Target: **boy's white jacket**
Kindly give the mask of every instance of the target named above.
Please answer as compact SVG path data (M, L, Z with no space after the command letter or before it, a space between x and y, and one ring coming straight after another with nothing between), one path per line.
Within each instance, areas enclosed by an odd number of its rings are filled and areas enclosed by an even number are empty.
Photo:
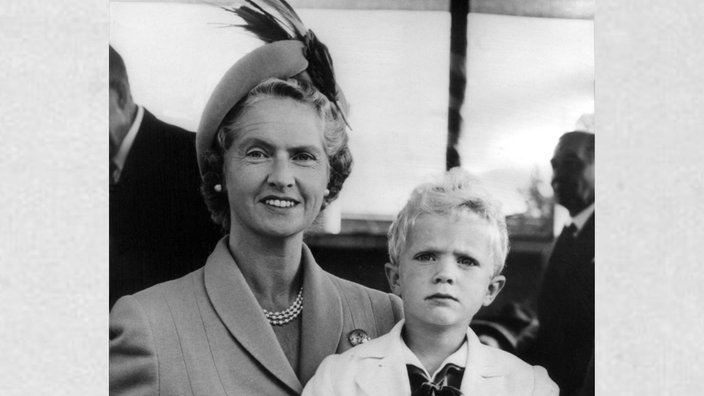
M353 348L340 355L331 355L324 359L313 378L308 382L303 392L303 396L359 396L363 395L406 396L410 395L410 387L402 348L401 331L404 324L402 319L388 334ZM462 381L461 389L465 395L487 395L491 396L514 395L529 396L558 395L559 391L557 386L549 377L546 370L539 366L531 366L513 355L499 349L483 345L472 330L468 328L467 335L469 349L465 371Z

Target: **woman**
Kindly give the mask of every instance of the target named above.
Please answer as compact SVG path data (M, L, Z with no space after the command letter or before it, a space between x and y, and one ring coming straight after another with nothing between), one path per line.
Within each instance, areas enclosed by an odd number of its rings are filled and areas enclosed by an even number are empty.
M334 277L320 268L303 242L303 232L311 225L324 206L336 198L353 163L347 145L346 126L334 80L320 85L320 65L306 59L321 49L309 47L318 40L291 40L270 43L245 56L226 73L206 106L197 134L197 149L205 199L214 220L229 233L218 242L204 267L179 279L166 282L118 300L110 314L110 394L213 395L298 395L325 355L342 352L363 341L385 334L401 316L400 302L396 297Z

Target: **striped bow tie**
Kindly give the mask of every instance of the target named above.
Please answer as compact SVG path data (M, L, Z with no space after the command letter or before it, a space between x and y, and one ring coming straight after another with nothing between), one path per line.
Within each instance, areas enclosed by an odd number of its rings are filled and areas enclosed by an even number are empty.
M427 377L423 370L413 365L407 365L407 369L411 388L411 396L464 396L460 389L462 379L465 369L453 364L449 363L436 375L434 381Z

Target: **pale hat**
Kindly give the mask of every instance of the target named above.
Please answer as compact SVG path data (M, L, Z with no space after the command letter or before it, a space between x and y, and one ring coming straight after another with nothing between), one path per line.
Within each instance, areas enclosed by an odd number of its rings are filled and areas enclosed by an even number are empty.
M204 168L204 159L203 154L210 149L219 127L228 112L259 83L269 78L288 78L304 72L308 66L308 62L303 55L303 44L296 40L285 40L268 44L256 49L237 61L224 75L216 86L205 107L197 130L196 141L196 148L199 167L202 175Z
M219 127L230 110L255 87L261 82L270 78L288 79L295 76L309 81L340 110L341 115L346 122L345 112L349 109L343 93L335 81L332 60L325 45L319 41L313 32L307 29L291 7L283 0L261 0L248 2L252 5L224 9L235 14L244 20L245 24L239 25L268 43L252 51L237 61L224 75L214 89L205 107L197 130L196 141L197 160L202 177L205 169L205 153L211 149ZM264 8L269 9L279 16L272 14Z

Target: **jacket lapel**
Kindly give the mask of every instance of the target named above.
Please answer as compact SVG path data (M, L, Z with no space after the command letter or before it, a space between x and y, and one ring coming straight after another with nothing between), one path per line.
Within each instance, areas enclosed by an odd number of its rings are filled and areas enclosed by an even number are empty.
M304 287L300 363L301 383L305 384L312 377L322 360L327 356L336 352L340 340L340 336L343 326L342 302L337 289L327 275L317 264L307 246L303 245L302 255Z
M488 346L483 345L472 330L468 328L467 337L469 347L464 375L462 381L461 388L462 392L469 395L474 394L498 396L504 395L505 393L500 386L501 379L507 374L505 365L498 362L489 353Z
M206 291L215 310L224 324L237 341L267 370L297 393L302 392L302 386L295 374L278 342L276 336L260 310L256 300L228 249L227 236L219 241L215 249L208 259L204 271L204 278Z
M159 154L161 151L159 145L163 143L160 141L159 136L162 132L156 124L156 118L144 108L143 118L127 156L120 174L119 184L129 183L133 183L141 179L153 180L147 176L152 173L155 167L163 161Z
M410 395L410 387L403 357L403 353L400 342L403 325L403 319L385 336L381 337L359 347L360 365L358 373L355 373L355 383L368 395Z

